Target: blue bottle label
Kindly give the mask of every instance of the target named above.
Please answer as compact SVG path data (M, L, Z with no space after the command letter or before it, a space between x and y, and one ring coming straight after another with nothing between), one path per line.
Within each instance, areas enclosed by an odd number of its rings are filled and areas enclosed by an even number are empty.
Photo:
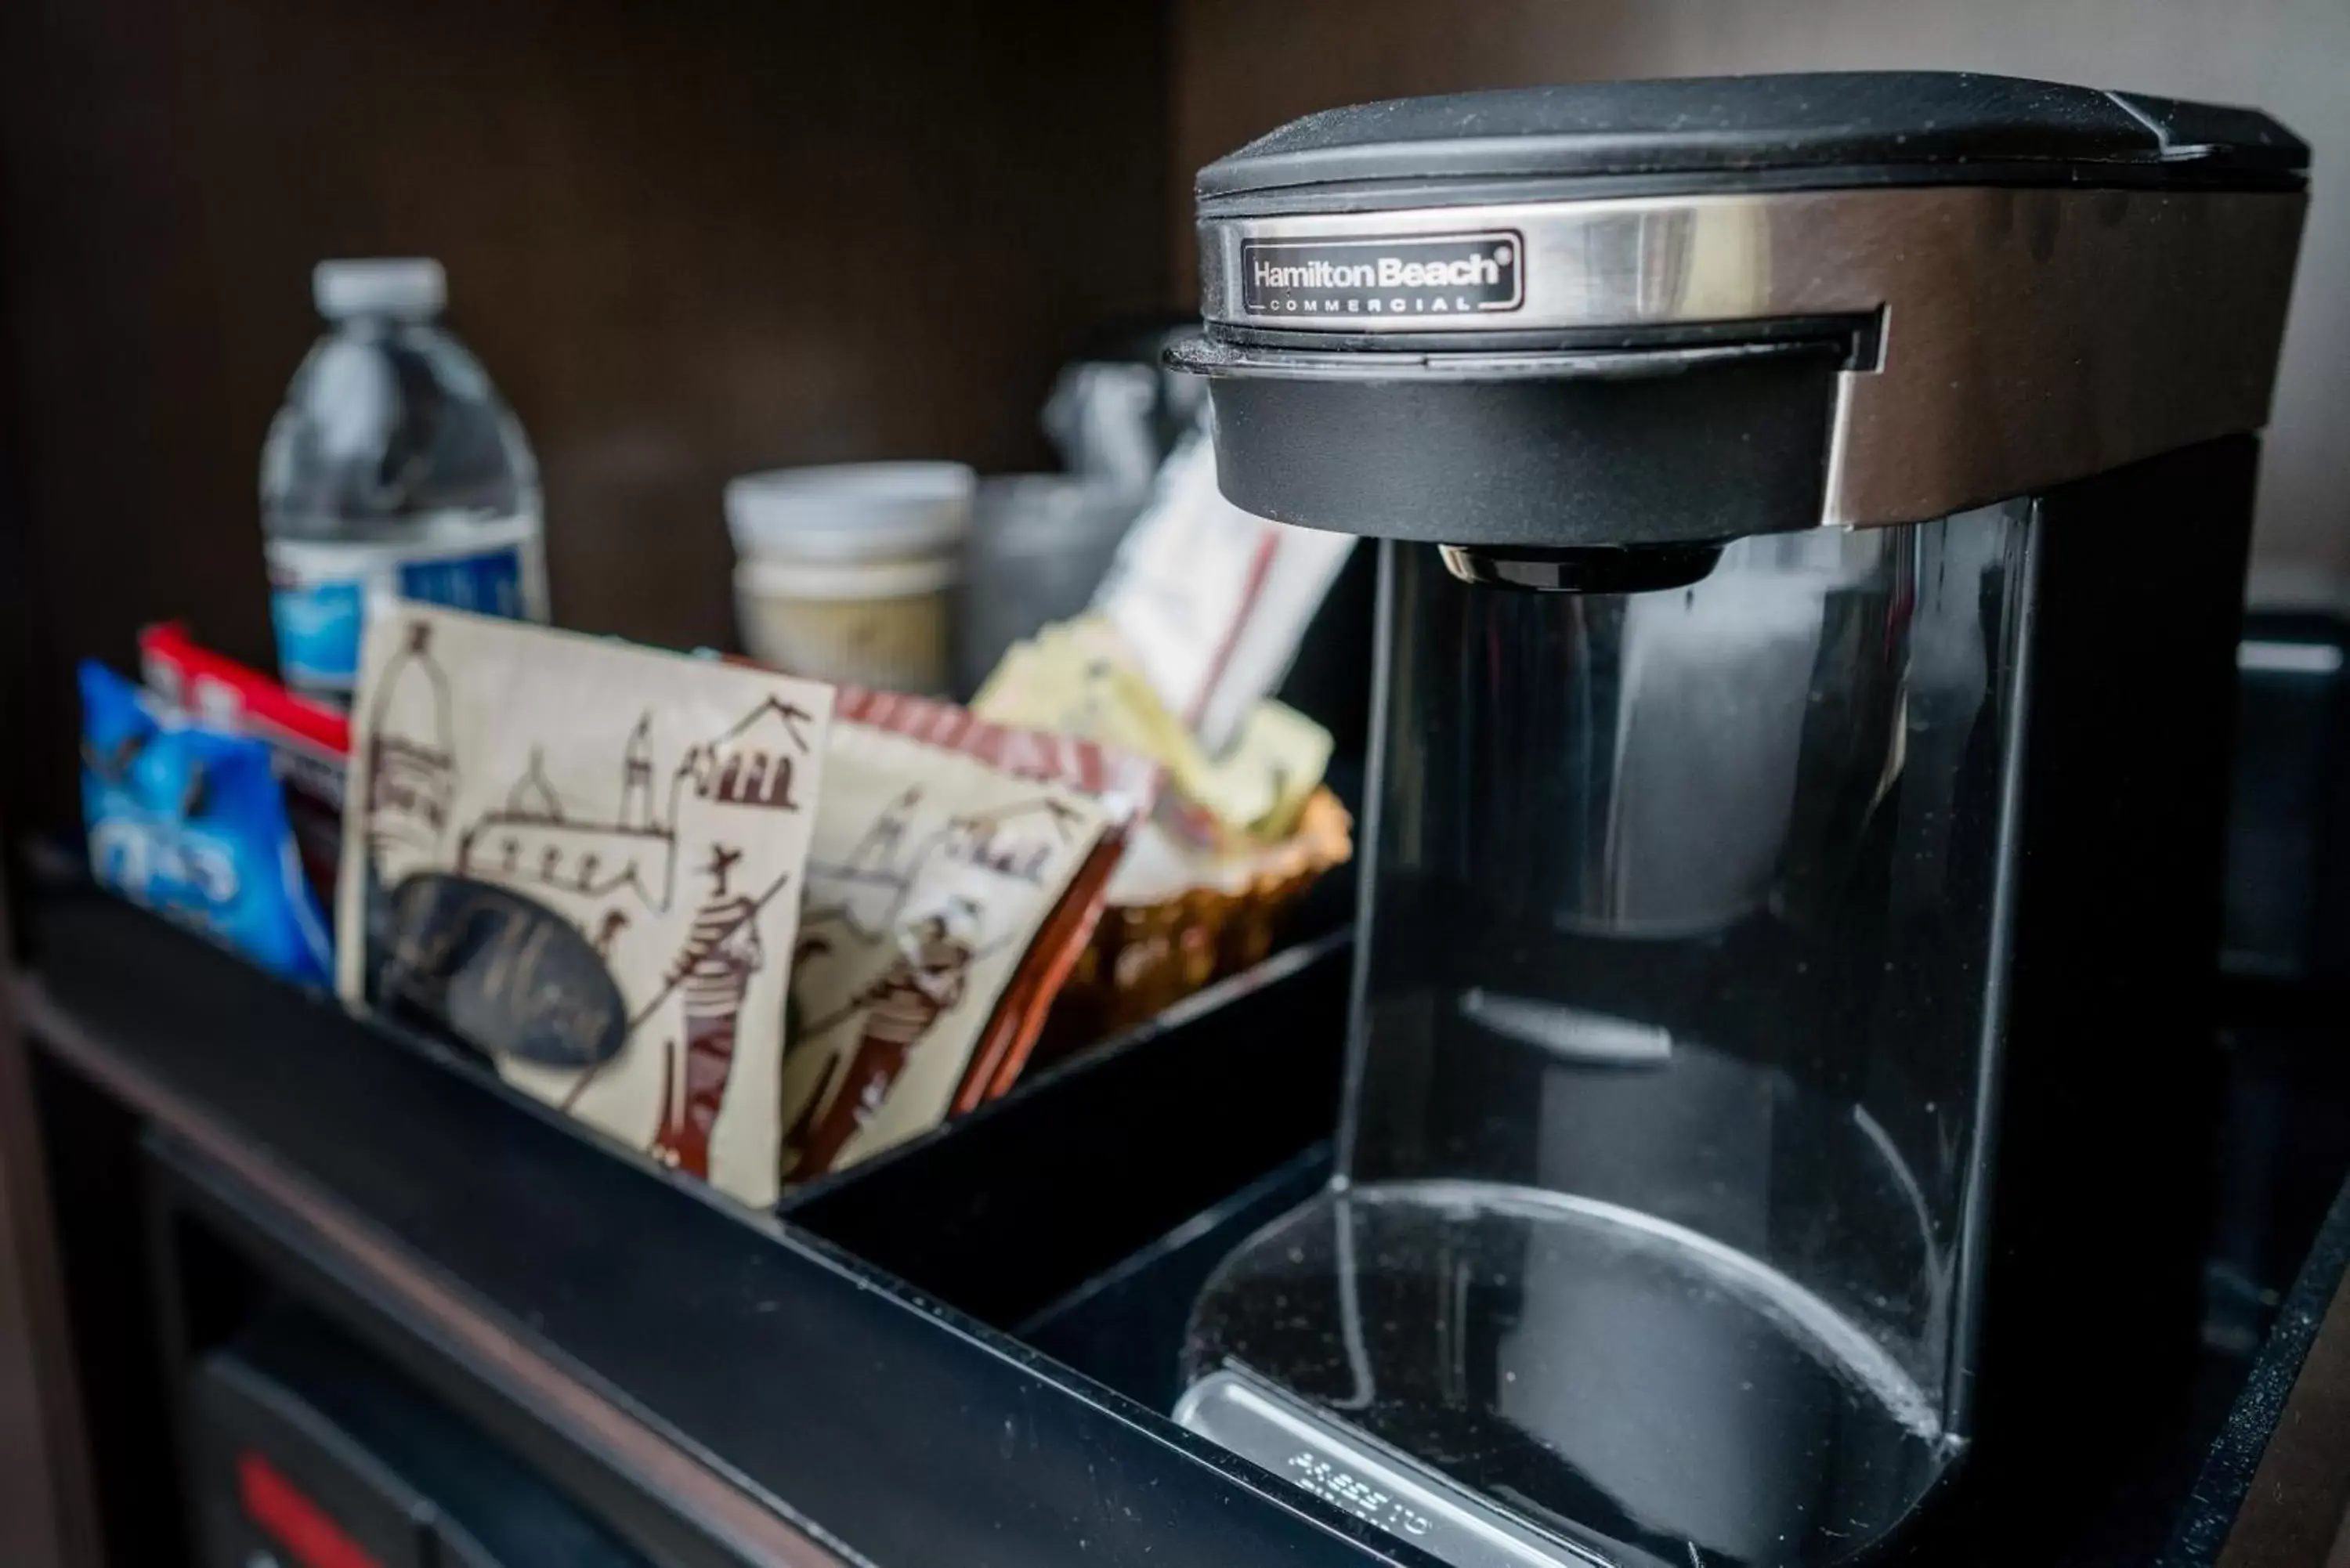
M517 547L509 545L479 554L401 563L398 572L400 597L408 599L511 618L527 618L522 556Z
M358 666L363 624L364 580L353 579L301 582L272 587L272 608L281 672L290 685L348 690L353 682Z
M281 671L289 684L313 691L341 695L350 692L359 668L368 600L377 593L508 618L546 619L545 593L537 518L525 514L488 528L474 527L466 545L272 540L268 547L273 611Z

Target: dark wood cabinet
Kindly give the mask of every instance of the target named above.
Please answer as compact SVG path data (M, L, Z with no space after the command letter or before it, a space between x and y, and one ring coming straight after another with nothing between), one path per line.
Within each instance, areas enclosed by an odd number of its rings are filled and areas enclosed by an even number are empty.
M2126 38L2063 7L1798 0L12 0L0 10L0 1562L168 1563L182 1536L151 1296L173 1270L289 1281L442 1400L580 1493L608 1487L633 1540L670 1562L1094 1562L1423 1563L1428 1560L1176 1431L1078 1297L1136 1258L1181 1274L1186 1215L1241 1227L1321 1168L1345 955L1327 945L1255 981L1236 1012L1268 1039L1262 1106L1186 1165L1185 1131L1068 1143L1094 1185L1036 1156L1055 1114L1032 1101L775 1222L725 1214L379 1030L278 988L140 915L55 893L38 850L77 833L74 662L131 666L136 628L172 617L246 661L272 659L255 485L263 434L317 326L308 268L327 255L424 254L446 264L452 320L515 406L542 463L556 619L680 649L734 642L722 484L778 463L943 456L997 472L1047 463L1037 413L1055 369L1105 331L1190 310L1191 170L1299 111L1370 97L1575 78L1812 66L1970 65L2262 101L2316 143L2314 215L2268 473L2263 548L2280 572L2350 584L2350 450L2329 433L2350 389L2350 12L2337 4L2241 12L2162 0ZM2210 1516L2178 1565L2319 1563L2342 1522L2344 1311L2325 1312L2350 1251L2350 1210L2336 1210L2276 1340L2197 1494ZM1144 1037L1110 1070L1049 1086L1066 1105L1160 1103L1197 1068ZM654 1277L608 1282L628 1319L584 1309L577 1295L633 1255L594 1231L599 1222L660 1228ZM1155 1162L1174 1168L1116 1228L1096 1229L1088 1204ZM965 1199L934 1235L892 1229L904 1194L949 1189ZM1051 1220L1014 1226L969 1185L986 1168ZM653 1342L666 1290L689 1293L673 1348ZM108 1222L53 1244L58 1217Z

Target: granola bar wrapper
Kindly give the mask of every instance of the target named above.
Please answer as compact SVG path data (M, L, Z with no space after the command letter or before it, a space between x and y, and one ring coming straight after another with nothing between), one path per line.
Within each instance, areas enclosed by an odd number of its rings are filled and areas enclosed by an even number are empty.
M827 759L833 690L817 682L434 607L388 603L369 618L357 695L338 917L339 994L486 1054L509 1084L750 1205L767 1207L778 1195L785 1002Z
M1129 826L1149 809L1159 775L1149 763L1087 742L983 722L948 703L845 688L830 742L792 986L797 1030L783 1075L784 1180L801 1183L902 1142L1008 1088L1024 1064L1055 994L1090 940Z

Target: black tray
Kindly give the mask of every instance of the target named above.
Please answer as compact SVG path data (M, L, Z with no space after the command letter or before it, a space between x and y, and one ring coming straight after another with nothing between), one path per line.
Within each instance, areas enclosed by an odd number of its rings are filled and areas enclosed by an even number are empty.
M793 1195L776 1216L750 1213L547 1111L473 1062L278 983L197 938L86 888L34 900L31 1019L55 1077L144 1120L155 1279L248 1275L324 1311L659 1562L825 1564L1391 1563L1433 1568L1432 1559L1170 1423L1184 1313L1209 1269L1239 1239L1327 1179L1350 952L1343 936L1306 944L926 1137ZM2216 1442L2181 1430L2183 1474L2147 1477L2116 1538L2153 1547L2070 1554L2068 1563L2146 1562L2178 1519L2166 1563L2210 1563L2230 1529L2350 1256L2350 1196L2335 1207L2256 1363L2213 1364L2235 1406ZM162 1360L182 1366L211 1330L173 1323ZM81 1127L49 1114L52 1162L78 1158ZM122 1423L153 1422L134 1387Z
M1347 956L1343 937L1294 950L1133 1035L1054 1071L945 1130L800 1195L779 1218L746 1211L565 1121L467 1062L277 982L198 939L101 895L80 891L35 900L33 1023L49 1054L164 1128L165 1213L193 1214L425 1374L434 1355L471 1366L472 1415L536 1402L497 1436L532 1431L534 1459L567 1435L588 1455L556 1470L588 1493L618 1474L635 1501L584 1497L610 1515L665 1505L722 1550L675 1549L689 1559L1019 1565L1431 1563L1345 1513L1178 1429L1158 1411L1043 1354L1008 1330L1023 1324L1068 1347L1110 1343L1104 1367L1132 1386L1173 1369L1166 1312L1156 1319L1164 1345L1084 1329L1084 1304L1123 1279L1197 1266L1201 1227L1239 1222L1282 1184L1311 1179L1336 1111ZM546 1368L659 1438L700 1473L646 1473L592 1407L568 1411ZM713 1480L802 1547L759 1546L759 1518L710 1521Z

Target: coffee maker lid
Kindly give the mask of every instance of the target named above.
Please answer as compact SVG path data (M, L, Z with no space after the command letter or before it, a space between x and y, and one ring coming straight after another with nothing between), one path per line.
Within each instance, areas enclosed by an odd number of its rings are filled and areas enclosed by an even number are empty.
M1313 194L1317 210L1342 210L1330 188L1412 182L1411 204L1483 200L1474 182L1605 181L1648 194L1703 191L1728 178L1742 188L1952 183L2034 186L2299 188L2308 163L2308 145L2260 111L1993 75L1940 72L1848 72L1587 83L1391 100L1331 109L1295 120L1201 170L1196 182L1202 217L1242 213L1277 193Z

